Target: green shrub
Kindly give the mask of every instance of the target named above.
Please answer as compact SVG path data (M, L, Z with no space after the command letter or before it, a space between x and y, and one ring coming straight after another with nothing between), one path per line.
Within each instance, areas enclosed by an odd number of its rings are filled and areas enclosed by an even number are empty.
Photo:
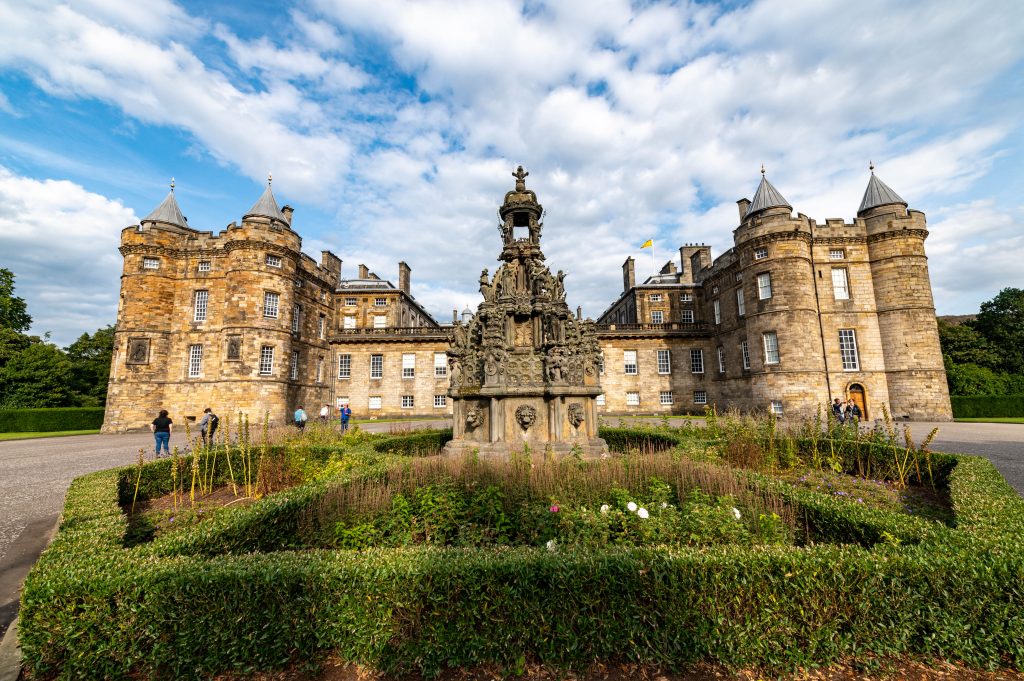
M388 452L399 455L416 456L430 456L440 453L445 444L452 439L452 429L432 430L415 431L410 434L384 437L373 441L373 448L379 452Z
M992 395L970 396L955 395L951 397L954 418L1014 417L1024 417L1024 394L996 396Z
M70 407L68 408L49 408L0 410L0 432L51 432L101 429L104 417L104 407Z

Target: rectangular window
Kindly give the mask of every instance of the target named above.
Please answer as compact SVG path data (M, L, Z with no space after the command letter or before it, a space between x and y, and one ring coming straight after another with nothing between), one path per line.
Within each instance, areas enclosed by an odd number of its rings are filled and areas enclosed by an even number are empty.
M770 299L772 296L771 278L770 273L762 273L757 275L758 293L759 299L762 300Z
M649 298L651 302L661 302L662 300L662 294L651 294Z
M859 371L859 360L856 341L855 329L839 329L839 341L842 364L843 371Z
M716 285L712 287L712 293L713 295L717 295L719 292L719 286Z
M264 297L263 314L264 318L268 318L277 319L279 312L279 294L272 292L265 292Z
M741 343L742 366L744 370L749 370L751 367L750 362L750 358L748 342L744 339Z
M738 272L735 275L735 281L737 282L741 282L743 277L742 273Z
M680 301L686 303L692 302L693 298L692 294L688 293L684 293L680 294Z
M303 286L303 280L299 279L294 279L294 284L296 288L302 288Z
M374 305L379 307L382 306L386 306L387 304L387 299L383 297L376 297L375 300Z
M700 374L704 373L703 356L703 349L690 349L691 373Z
M605 365L603 353L599 353L597 360L599 375L604 375L605 371Z
M316 367L316 382L321 384L323 376L323 369L324 357L318 357Z
M298 304L293 307L293 313L291 329L293 333L299 332L301 326L302 308Z
M626 406L639 406L640 403L639 392L634 391L630 391L626 393Z
M683 323L694 323L694 314L693 310L681 310L681 318Z
M202 261L199 261L198 266L198 272L207 272L211 271L211 261L206 260Z
M202 370L202 363L203 345L189 345L189 358L188 377L193 378L201 376Z
M374 321L373 328L379 329L380 328L387 328L387 315L374 315Z
M290 365L289 372L290 380L294 381L298 379L299 357L299 351L292 351L290 359Z
M724 374L726 373L725 364L725 353L723 347L719 346L717 349L718 364L719 368L719 373Z
M829 249L829 260L841 260L845 259L845 251L842 249Z
M318 319L318 337L321 339L325 339L326 320L324 315L320 315Z
M197 290L194 295L194 313L193 318L195 322L206 321L207 316L209 293L207 290Z
M695 404L707 404L707 395L706 391L702 390L698 390L693 392L693 400Z
M351 376L351 354L342 354L338 356L338 379L349 379Z
M848 284L847 271L845 268L832 268L831 273L835 300L848 300L850 296Z
M672 405L674 402L673 391L660 391L659 400L661 405Z
M415 354L411 353L406 353L402 355L402 378L415 378Z
M160 263L159 258L151 257L143 257L143 268L146 269L156 270L160 268Z
M348 306L355 306L357 303L357 299L354 297L346 297L345 300L345 305Z
M265 260L265 264L271 267L280 268L282 265L282 259L280 256L267 254Z
M654 324L662 324L664 320L663 317L663 311L656 310L651 312L651 322Z
M434 408L445 408L447 405L447 396L443 394L438 395L434 395Z
M768 257L768 248L757 248L754 252L754 259L757 260L763 259Z
M274 357L274 346L262 346L260 351L259 374L265 376L272 375L273 371Z
M638 373L637 356L637 352L634 350L626 350L624 353L624 373L628 375L635 375Z
M414 408L414 395L401 395L401 404L402 408Z
M778 364L780 360L777 336L776 332L765 332L763 335L763 341L765 356L765 363L771 365Z
M778 400L771 400L770 405L771 413L775 416L783 416L784 412L783 409L783 405L782 401Z
M657 369L659 374L671 374L670 351L666 349L661 349L656 351L657 353Z
M343 322L343 329L356 329L356 318L353 316L345 316Z
M595 402L596 406L605 406L606 402L605 395L603 393L595 397Z
M721 317L720 302L718 298L713 301L713 308L715 324L717 325L721 324Z
M383 354L372 354L370 360L370 379L381 379L383 376Z
M368 402L368 408L371 410L377 410L381 409L382 403L382 398L379 396L370 396Z
M745 303L744 290L740 288L736 290L736 296L737 310L738 316L745 316Z
M434 353L434 366L435 378L443 378L447 377L448 370L447 357L446 353Z

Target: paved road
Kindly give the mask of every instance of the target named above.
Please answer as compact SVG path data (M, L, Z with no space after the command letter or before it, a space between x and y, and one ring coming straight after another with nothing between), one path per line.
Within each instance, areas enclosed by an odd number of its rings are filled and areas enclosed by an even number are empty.
M118 435L96 435L0 442L0 637L6 629L16 612L21 581L48 542L69 484L76 477L90 472L133 463L141 446L152 452L152 439L148 432ZM941 428L932 448L941 451L975 453L989 458L1017 491L1024 495L1024 424L914 423L911 430L918 441L935 426ZM359 425L367 430L381 432L419 427L446 427L450 422L434 420L423 422L377 423L362 421Z

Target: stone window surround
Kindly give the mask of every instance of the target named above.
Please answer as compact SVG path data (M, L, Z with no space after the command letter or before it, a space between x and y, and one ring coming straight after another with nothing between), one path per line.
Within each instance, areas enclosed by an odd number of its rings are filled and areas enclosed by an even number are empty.
M357 304L357 298L355 297L346 297L345 300L345 306L356 306Z
M401 406L403 409L414 408L415 404L414 395L401 395Z
M203 322L207 320L208 313L209 291L204 289L194 291L193 302L193 322Z
M660 391L659 396L659 403L664 406L666 406L674 404L674 393L671 391Z
M299 351L294 350L291 352L290 363L290 368L289 372L290 380L298 380L299 358Z
M351 378L351 354L346 353L338 355L338 378L342 380L347 380Z
M748 370L749 371L751 367L750 363L749 346L747 340L742 340L741 345L742 365L744 370Z
M263 345L260 350L259 371L259 375L264 376L269 376L273 374L274 354L275 347Z
M667 375L671 374L671 357L669 349L656 349L657 365L657 371L659 375Z
M694 323L694 314L693 310L681 310L681 319L683 323Z
M720 346L717 349L718 362L719 368L719 373L724 375L726 373L725 362L725 354L724 347Z
M768 257L768 251L767 247L761 247L754 250L754 259L759 260L764 259Z
M194 344L189 346L188 378L197 378L202 376L202 367L203 345L199 344Z
M402 353L402 379L408 379L415 378L415 370L416 358L415 353Z
M383 377L384 354L371 354L370 359L370 379L382 379Z
M447 395L443 394L434 394L434 408L447 408Z
M698 374L704 374L704 368L703 349L690 349L690 361L691 373Z
M736 290L737 314L741 317L745 316L745 302L744 291L742 287L741 287Z
M649 300L652 302L661 302L662 300L662 294L658 293L654 293L656 294L650 294Z
M279 319L279 313L280 293L269 291L264 291L263 317L266 319Z
M368 401L368 409L373 410L378 410L382 408L382 396L369 396Z
M448 370L447 357L446 353L434 353L434 374L435 378L446 378L448 374Z
M774 416L784 416L783 404L781 400L770 400L770 410Z
M764 360L766 365L778 365L780 362L780 354L777 333L773 330L762 333L764 353Z
M839 329L838 334L841 359L843 371L859 371L859 355L857 347L855 329Z
M693 400L695 404L707 404L707 392L704 390L696 390L693 394Z
M293 312L291 329L293 333L298 333L301 327L302 313L302 306L297 304L293 305Z
M713 308L715 324L720 326L721 322L721 309L720 300L716 298L713 301Z
M374 307L383 307L387 306L387 298L383 297L376 297L374 301Z
M829 260L845 260L845 249L829 249Z
M323 373L324 357L320 355L317 359L316 368L316 383L323 383Z
M265 259L265 264L270 267L278 268L282 268L283 262L281 256L277 255L270 254L266 254Z
M321 314L318 319L318 336L321 340L325 338L326 323L326 319L325 315Z
M766 300L772 298L773 293L772 289L771 276L770 272L763 272L757 274L757 280L758 296L759 300Z
M680 293L680 302L689 303L693 302L693 295L690 293Z
M659 310L652 310L651 313L651 323L656 324L660 324L664 323L663 311Z
M834 299L839 300L850 300L850 290L849 285L848 272L845 267L832 267L831 271Z
M623 359L624 374L629 375L638 375L638 371L637 350L624 350Z
M160 259L156 257L144 257L142 261L142 268L145 270L158 270L160 267Z
M625 402L627 406L639 406L640 402L639 391L626 391L626 400Z
M595 397L595 402L596 406L605 406L606 402L605 394L601 393Z
M198 262L197 271L200 272L210 272L212 268L211 261L207 260L202 260Z
M356 329L356 317L348 315L343 318L343 329Z

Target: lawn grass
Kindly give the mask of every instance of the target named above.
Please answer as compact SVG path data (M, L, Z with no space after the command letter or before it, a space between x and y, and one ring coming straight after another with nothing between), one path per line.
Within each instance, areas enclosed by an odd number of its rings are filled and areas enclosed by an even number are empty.
M982 423L1011 423L1024 424L1024 417L983 417L981 418L954 418L955 422Z
M0 433L0 441L58 437L78 435L85 435L98 434L102 431L97 430L56 431L50 432L24 432Z

